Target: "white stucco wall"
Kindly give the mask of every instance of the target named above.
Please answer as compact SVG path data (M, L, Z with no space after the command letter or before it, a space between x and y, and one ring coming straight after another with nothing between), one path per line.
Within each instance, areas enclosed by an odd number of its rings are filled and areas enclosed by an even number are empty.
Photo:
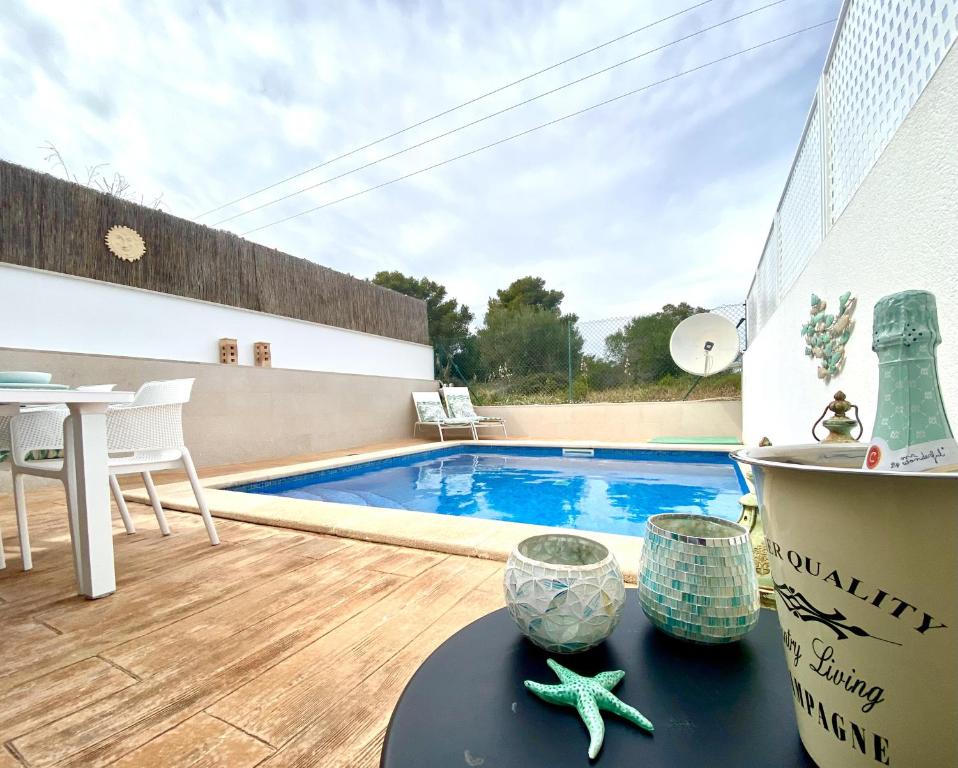
M0 306L5 320L0 325L0 347L196 362L218 362L218 340L222 337L237 338L240 365L253 365L253 342L270 342L273 368L280 368L425 380L433 379L432 347L324 325L54 273L0 264Z
M936 294L942 343L938 349L938 365L944 400L954 428L958 426L958 50L953 48L887 148L784 299L748 348L743 363L743 434L746 444L753 444L766 434L775 444L810 442L810 426L838 388L859 405L867 439L875 413L877 398L877 358L871 350L872 312L877 298L905 289L924 289ZM839 294L850 290L858 299L855 330L846 348L847 359L844 371L827 385L816 377L816 366L803 354L805 345L799 330L808 317L811 292L826 300L830 313L837 310Z

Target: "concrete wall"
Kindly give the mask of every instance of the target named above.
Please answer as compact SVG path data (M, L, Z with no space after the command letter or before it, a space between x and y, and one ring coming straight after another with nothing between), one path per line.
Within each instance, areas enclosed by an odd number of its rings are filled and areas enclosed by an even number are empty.
M0 264L0 303L6 319L0 326L0 347L71 352L197 362L217 362L219 337L237 338L240 365L253 365L253 342L270 341L273 367L281 368L419 379L433 377L433 352L430 346L306 321L46 271Z
M490 406L476 408L480 414L501 416L505 418L510 436L562 440L597 440L615 442L645 441L657 436L740 436L742 428L742 403L737 400L709 400L699 401L620 403L605 404L599 403L556 405Z
M203 466L279 457L345 448L410 437L414 420L411 391L436 389L435 381L220 365L0 348L0 370L34 370L52 372L54 381L74 385L114 382L120 390L135 390L143 381L190 377L196 377L192 399L184 411L185 437L197 464ZM0 483L8 483L10 473L1 471Z
M751 445L767 434L774 443L810 442L810 426L838 388L859 405L868 438L877 405L877 358L871 350L872 314L875 301L883 296L905 289L926 289L936 294L943 342L938 349L939 376L946 408L954 426L958 419L958 118L958 53L953 49L818 250L745 354L743 367L744 439ZM807 320L812 291L828 302L828 312L836 311L840 293L849 290L858 297L856 327L846 348L847 358L844 371L827 385L816 377L816 367L803 353L805 345L799 330Z

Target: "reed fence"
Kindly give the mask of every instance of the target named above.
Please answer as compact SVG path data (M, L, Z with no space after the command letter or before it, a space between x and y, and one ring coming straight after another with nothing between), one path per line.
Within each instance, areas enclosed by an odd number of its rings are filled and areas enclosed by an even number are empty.
M428 345L429 341L425 303L320 265L169 214L42 173L0 160L0 262L50 271L340 327ZM146 242L146 253L139 261L128 262L118 259L105 247L106 232L116 224L135 229Z

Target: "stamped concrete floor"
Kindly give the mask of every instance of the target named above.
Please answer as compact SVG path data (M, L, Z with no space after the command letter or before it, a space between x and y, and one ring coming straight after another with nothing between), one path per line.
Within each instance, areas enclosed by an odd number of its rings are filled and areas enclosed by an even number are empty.
M0 766L281 766L376 766L391 710L409 678L428 654L459 628L502 605L500 563L217 519L222 546L210 547L198 515L168 512L172 536L160 536L150 507L130 504L138 533L126 536L116 515L113 520L118 592L95 602L76 597L63 494L58 487L28 493L35 570L20 571L11 496L0 496L0 522L8 567L0 575Z

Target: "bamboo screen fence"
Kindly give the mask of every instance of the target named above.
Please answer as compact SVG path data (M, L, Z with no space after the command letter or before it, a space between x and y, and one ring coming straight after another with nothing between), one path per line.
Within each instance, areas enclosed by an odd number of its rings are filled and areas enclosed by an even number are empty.
M425 344L429 343L425 303L325 267L243 239L235 235L213 229L76 184L0 160L0 262L51 271L284 316ZM139 261L129 262L116 258L105 246L105 234L114 225L130 226L144 238L147 253Z

